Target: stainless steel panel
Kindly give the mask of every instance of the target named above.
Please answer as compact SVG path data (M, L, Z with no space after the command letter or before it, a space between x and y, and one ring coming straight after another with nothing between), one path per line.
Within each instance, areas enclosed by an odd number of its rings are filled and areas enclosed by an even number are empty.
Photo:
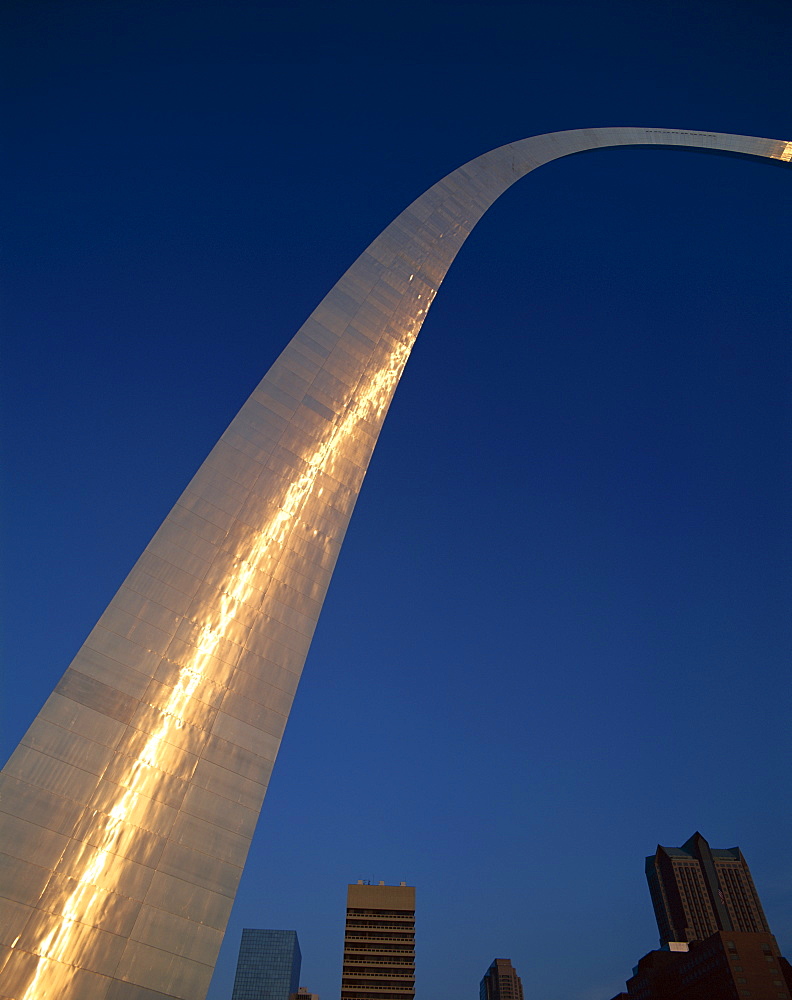
M174 569L168 581L176 585L173 581L179 578L192 577L199 581L205 578L211 562L204 558L200 558L175 544L163 536L154 535L146 551L163 562L171 565ZM181 571L177 575L176 570Z
M169 632L172 628L174 623L178 621L181 615L170 608L156 602L148 596L137 592L122 585L113 601L116 607L158 628Z
M223 936L221 931L167 911L149 906L144 906L141 910L130 939L206 964L208 955L216 958Z
M3 969L0 995L15 1000L21 997L31 1000L52 996L62 1000L105 1000L111 981L108 977L99 975L77 967L72 961L62 962L40 958L17 948Z
M297 351L290 345L291 349L287 348L281 355L278 360L282 367L304 379L309 385L321 367L321 362L309 359L306 353Z
M251 725L242 722L220 711L212 734L220 738L236 744L242 748L258 756L274 762L280 743L279 737L263 731Z
M68 842L68 836L37 825L3 812L0 816L0 835L9 855L17 859L46 868L54 869Z
M261 807L267 787L266 783L262 783L240 775L206 759L202 759L198 765L192 780L192 787L205 788L226 799L240 804L246 808L258 811Z
M90 677L133 698L139 698L146 688L150 675L119 661L103 651L84 644L71 664L80 674ZM155 656L151 656L147 664L151 670L156 666L157 660ZM180 598L185 601L189 600L184 594Z
M215 544L221 544L225 534L236 522L236 507L235 514L221 508L204 497L197 495L187 488L179 499L177 506L193 514L210 527L192 525L190 529L200 536ZM181 518L179 523L185 523Z
M247 641L247 648L261 657L277 662L286 669L295 672L299 672L304 661L304 653L298 649L296 650L276 641L261 633L252 632Z
M197 755L166 741L159 732L148 733L129 728L119 741L117 751L145 765L150 766L188 780L193 772L198 759Z
M273 665L271 671L266 671L267 662L251 655L243 659L229 686L229 690L240 696L279 711L293 699L299 679L295 674Z
M114 753L112 749L51 723L45 719L38 717L23 738L21 745L25 745L64 762L77 766L98 776L103 774Z
M206 668L199 671L192 662L182 662L162 658L153 679L170 688L180 687L189 681L189 696L212 708L218 707L221 701L228 683L234 672L233 666L214 657L207 657L207 663L200 665ZM188 676L184 675L189 670Z
M138 700L112 686L80 672L76 669L70 667L56 687L55 692L60 695L120 722L128 723L138 704Z
M162 652L167 645L169 638L169 632L151 625L111 604L107 610L100 619L99 626L122 637L133 640L153 653ZM177 616L173 616L175 622Z
M216 519L204 516L204 512L208 509L215 512L218 510L193 494L187 492L187 497L191 498L197 502L193 504L181 501L185 499L184 495L172 510L170 516L175 523L211 543L217 545L221 544L225 536L225 532L233 521L228 515L224 515L224 521L217 523ZM156 600L167 607L172 607L177 599L174 592L169 601L165 599L169 595L161 588L147 588L142 592L147 592ZM129 576L126 582L127 586L131 586Z
M173 805L182 799L192 772L192 768L180 777L164 769L125 755L117 754L103 775L105 780L155 800ZM166 761L162 760L157 762L166 765Z
M138 569L188 595L192 594L199 581L199 577L188 572L186 568L156 554L149 545L144 551L132 571Z
M83 811L83 804L55 793L32 787L29 783L13 777L4 771L0 776L0 812L68 836ZM0 837L2 843L6 843L5 837ZM9 845L14 843L11 839Z
M79 876L86 882L106 892L116 893L121 897L142 902L147 896L155 871L150 865L142 864L116 853L109 857L106 865L102 865L92 845L72 839L67 845L55 869L60 876ZM107 928L118 933L122 933L114 928ZM86 867L90 873L86 879Z
M226 441L221 438L210 454L205 465L218 470L222 476L248 490L261 472L260 464L250 461L249 457L239 452Z
M132 786L120 785L103 779L93 797L92 804L97 811L108 816L107 826L111 828L132 826L149 832L161 837L169 836L174 824L186 785L179 785L180 797L174 797L172 804L157 801L136 790L140 786L136 781Z
M7 959L19 933L19 928L23 928L33 911L34 907L0 897L0 968L4 967L4 959Z
M210 686L209 682L201 680L193 687L187 688L176 664L167 664L173 671L170 684L165 684L155 678L151 680L141 699L144 704L162 711L169 717L205 729L211 728L214 717L214 710L211 706L211 701L219 702L222 695L222 687ZM201 692L206 693L206 699L197 698L199 683Z
M76 702L57 693L53 693L45 704L39 716L73 731L88 734L97 742L102 742L109 746L117 745L126 728L124 723Z
M158 530L150 545L159 547L163 544L172 544L180 553L184 553L210 563L216 556L219 550L217 546L189 531L173 521L168 518ZM201 490L200 496L224 510L223 504L217 502L217 498L225 500L225 495L219 490L209 486ZM234 500L233 507L238 507L238 501Z
M3 771L10 776L21 779L33 786L37 786L51 792L64 792L68 797L80 802L88 802L99 780L96 775L69 764L64 763L21 744L12 755Z
M171 841L166 846L159 861L158 871L179 878L195 886L204 888L232 899L236 891L241 873L241 868L226 861L205 854L188 846Z
M110 984L105 1000L172 1000L172 994L166 994L159 991L144 988L139 985L117 979L113 979Z
M282 624L274 619L270 619L266 621L257 621L254 633L260 631L273 641L281 644L289 649L294 650L301 654L304 658L310 645L311 636ZM253 634L251 633L249 642L252 646Z
M96 626L91 632L85 645L89 648L97 651L143 675L150 676L159 662L160 654L152 651L136 642L108 631L100 626Z
M92 927L101 930L104 947L114 952L116 961L123 947L122 939L131 933L142 905L140 901L106 890L89 879L77 879L66 874L56 873L51 878L37 905L36 913L29 921L19 945L29 950L37 950L48 933L54 932L62 943L67 934L71 939L70 950L79 940L90 941ZM62 947L50 953L62 961L67 957L68 951ZM97 966L87 965L94 971L108 971Z
M129 941L115 972L116 978L130 980L145 988L160 989L167 995L185 1000L204 996L210 980L216 955L209 955L208 959L212 964L205 965L135 941Z
M78 844L84 845L84 863L92 867L98 864L112 867L115 857L122 857L148 867L156 867L163 852L166 842L165 838L148 830L114 818L103 812L94 809L86 811L75 827L73 838ZM97 848L93 852L87 848ZM123 809L123 801L119 804Z
M0 897L11 901L29 904L39 898L52 874L50 869L23 861L9 854L0 853Z
M229 740L220 737L215 733L208 739L202 759L264 785L268 784L273 762L257 755Z
M287 719L286 715L272 708L269 708L241 696L230 690L223 702L222 711L233 718L280 739L284 731Z
M258 816L257 810L247 808L237 803L234 808L230 807L228 798L200 787L193 783L186 795L181 807L183 813L189 815L234 834L250 839L254 831Z
M187 918L220 931L224 930L233 902L229 895L223 895L196 885L192 882L156 871L153 875L147 899L150 906Z

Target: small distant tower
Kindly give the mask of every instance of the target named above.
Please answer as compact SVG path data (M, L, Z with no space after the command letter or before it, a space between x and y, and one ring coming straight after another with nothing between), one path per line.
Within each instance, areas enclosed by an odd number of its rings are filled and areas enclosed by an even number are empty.
M672 942L702 941L719 931L769 933L769 928L747 864L739 848L713 849L698 831L680 848L658 846L655 855L646 858L646 873L662 945Z
M480 985L480 1000L523 1000L523 990L521 980L513 967L510 959L495 959L482 979Z
M232 996L232 1000L289 1000L290 995L298 992L301 964L301 954L296 932L291 930L256 929L245 928L242 935Z
M291 993L288 1000L320 1000L319 995L311 993L306 987L300 987L296 993Z
M413 1000L415 995L415 888L402 883L398 886L386 886L383 881L376 885L360 881L348 886L341 1000Z

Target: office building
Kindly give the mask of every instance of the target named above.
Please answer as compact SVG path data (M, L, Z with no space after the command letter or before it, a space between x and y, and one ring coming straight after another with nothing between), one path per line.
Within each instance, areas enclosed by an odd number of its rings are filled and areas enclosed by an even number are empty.
M661 948L643 955L626 984L628 989L611 1000L792 1000L792 969L781 955L776 940L770 932L750 872L738 847L726 849L712 848L698 831L681 848L657 846L656 854L647 858L645 868L661 939Z
M235 417L140 556L4 768L0 782L0 996L21 1000L106 998L199 1000L205 996L308 648L363 478L404 366L440 284L474 226L499 196L538 166L588 150L625 146L671 146L758 157L777 163L792 161L792 142L709 132L636 127L573 129L517 141L486 153L442 178L400 214L353 263L293 337Z
M401 882L399 886L388 886L381 882L376 885L360 881L348 887L341 996L341 1000L413 1000L415 993L415 889Z
M677 944L674 948L655 950L642 957L627 984L627 992L620 993L611 1000L743 1000L790 1000L792 985L789 963L781 956L774 935L763 932L729 932L719 931L704 940Z
M681 848L657 846L656 854L647 858L645 869L660 936L660 943L702 941L718 931L769 932L769 928L747 864L739 848L720 849L712 848L698 831Z
M480 985L480 1000L523 1000L523 990L521 980L509 959L495 959L482 979Z
M301 963L301 953L296 932L292 930L254 929L243 929L232 996L232 1000L287 1000L298 992Z

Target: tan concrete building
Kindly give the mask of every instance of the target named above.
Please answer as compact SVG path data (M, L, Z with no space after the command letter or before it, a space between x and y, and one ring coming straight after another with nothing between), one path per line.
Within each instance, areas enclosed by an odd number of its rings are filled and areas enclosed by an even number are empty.
M415 888L402 883L397 886L388 886L381 882L375 885L359 881L348 886L341 1000L413 1000L415 993Z
M311 993L306 987L301 987L294 993L290 994L288 1000L320 1000L319 995Z

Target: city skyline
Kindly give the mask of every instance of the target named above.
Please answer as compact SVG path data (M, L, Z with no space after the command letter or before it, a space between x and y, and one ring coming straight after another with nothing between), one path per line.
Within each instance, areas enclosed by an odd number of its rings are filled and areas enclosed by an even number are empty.
M662 155L663 164L650 165L647 155L635 153L629 169L616 166L616 154L601 154L604 160L600 167L592 165L585 181L582 160L570 161L557 182L550 180L550 167L537 174L543 194L536 205L528 197L516 198L493 220L492 226L506 226L508 233L491 242L486 232L481 237L480 250L461 260L456 294L465 318L486 329L489 323L503 325L513 320L499 311L509 291L519 288L530 274L530 295L521 297L521 311L530 308L531 322L516 317L513 333L504 336L520 343L524 331L532 348L531 364L544 366L545 392L538 381L528 399L531 419L525 426L537 424L546 434L550 429L553 447L563 435L564 420L573 421L577 433L583 435L574 454L583 458L584 480L598 471L585 462L586 450L596 442L592 431L606 418L592 409L593 395L585 391L583 368L599 377L599 369L591 365L600 360L605 365L617 367L623 385L647 392L649 368L664 365L661 401L672 402L674 417L668 430L680 431L668 444L655 423L633 417L620 423L636 432L623 443L613 442L612 471L618 472L620 467L634 470L628 482L632 499L637 498L658 539L658 552L647 541L628 505L610 507L602 499L608 496L619 497L625 485L608 488L594 480L594 492L581 493L581 476L560 475L567 468L558 461L537 466L537 460L544 457L535 437L529 438L532 450L532 471L538 474L542 493L560 486L573 489L571 493L557 492L572 498L566 502L566 513L573 516L564 531L548 507L537 508L541 496L522 487L514 494L513 509L522 512L528 499L527 526L519 525L520 537L531 539L526 550L533 575L537 566L544 570L552 547L560 561L558 577L545 575L545 593L531 585L532 575L518 576L518 562L509 563L502 551L495 564L487 564L508 585L505 592L507 614L522 618L520 633L529 639L530 663L542 665L540 671L530 667L532 682L527 686L515 666L522 661L519 645L500 629L486 639L471 615L462 630L462 644L454 645L444 624L445 606L438 607L440 628L424 656L419 658L401 633L405 630L389 627L387 617L374 628L373 609L384 597L395 622L417 615L419 631L431 635L428 618L420 609L428 605L421 595L424 582L430 588L436 576L435 565L442 559L448 562L452 581L455 575L460 582L464 579L451 544L443 545L440 524L428 535L422 532L413 544L398 526L390 543L381 530L380 517L366 516L357 535L353 532L348 540L349 560L362 558L355 569L351 562L349 584L341 583L340 603L346 594L361 590L357 578L366 564L366 550L385 558L389 568L396 566L396 548L414 566L422 556L428 558L424 577L411 585L413 601L405 601L407 576L415 581L416 573L395 574L392 588L383 583L358 599L356 610L370 622L372 643L366 652L362 642L370 626L359 637L349 637L337 642L332 631L323 636L321 655L329 665L312 671L313 694L306 684L298 736L296 729L291 742L291 757L284 752L280 766L285 767L282 782L277 777L271 793L275 800L269 823L262 823L262 853L271 850L278 828L284 825L294 831L300 825L298 836L292 837L294 849L300 848L300 859L284 863L283 847L274 847L279 869L294 871L304 864L312 840L312 832L321 830L320 861L311 858L305 875L315 882L324 880L325 895L331 894L340 868L354 878L363 868L397 881L405 877L421 884L438 878L450 868L472 870L472 880L481 883L483 866L490 882L489 891L505 892L508 900L520 888L533 899L541 899L545 890L535 872L529 883L521 873L511 888L505 875L524 851L513 844L508 825L498 827L502 831L494 840L494 832L479 829L479 823L464 810L463 784L468 793L481 800L486 785L485 772L501 786L501 779L493 777L509 761L519 769L514 788L522 794L502 797L506 814L518 819L527 848L544 843L542 831L531 817L541 814L565 851L575 857L574 828L568 824L572 798L564 790L565 782L574 782L576 808L587 816L587 833L601 846L606 836L605 812L625 836L628 836L640 855L658 839L671 843L679 825L706 828L714 843L742 843L750 856L760 893L767 882L767 873L775 870L774 853L781 849L783 819L776 834L769 827L760 802L772 800L772 789L779 787L773 777L779 752L779 718L774 719L772 705L781 703L773 697L769 714L765 708L761 725L753 721L766 692L772 692L778 674L773 646L769 641L772 632L765 625L758 604L763 603L768 617L777 605L767 599L767 586L773 581L774 551L770 542L777 537L772 494L766 492L768 462L779 440L768 421L775 400L776 336L785 333L781 298L774 312L766 313L760 321L758 308L766 307L782 287L772 278L784 251L777 228L783 231L784 191L776 174L783 172L767 170L760 180L743 183L744 171L753 169L752 178L760 177L748 163L698 164L689 156ZM59 409L57 419L50 419L46 433L33 435L36 448L24 461L13 451L18 481L29 484L29 515L38 530L27 535L24 551L14 538L10 547L11 565L22 568L14 574L16 593L11 595L11 620L23 622L25 609L34 605L26 567L36 568L36 628L24 630L23 634L33 636L25 688L18 704L33 703L35 709L43 698L35 687L41 671L32 667L42 660L45 644L57 676L75 642L79 642L94 617L90 607L81 617L76 606L81 600L90 604L108 594L128 566L131 550L146 539L139 532L149 532L156 507L161 511L163 498L172 497L179 484L166 485L160 481L160 468L154 468L150 459L136 467L131 433L124 431L119 440L125 450L125 461L134 463L117 480L106 476L102 449L92 453L89 446L84 462L60 462L49 450L82 411ZM396 736L395 724L383 709L389 704L397 711L408 708L413 718L416 711L411 692L419 678L427 677L426 657L440 676L454 678L453 696L438 715L433 694L425 710L418 704L419 717L425 719L426 730L411 735L411 744L406 747L408 766L404 779L414 783L411 773L418 771L418 759L410 756L420 748L421 766L437 787L448 817L448 825L431 807L428 814L411 820L409 828L417 841L432 833L441 838L445 848L439 869L434 875L411 850L406 826L395 843L380 841L380 851L387 850L391 869L362 842L344 848L337 834L343 818L317 785L301 755L308 735L327 746L321 758L330 762L327 727L318 720L317 703L338 696L350 704L362 698L364 728L358 737L374 749L373 763L400 792L407 795L409 789L399 784L399 776L389 771L379 746ZM441 496L449 484L466 475L464 466L451 455L438 468L439 478L431 478L435 450L430 443L433 434L443 429L443 421L428 416L422 422L427 429L420 442L412 429L408 411L417 414L416 401L421 394L439 393L453 400L460 386L472 386L483 378L481 394L473 395L479 410L490 392L485 392L487 360L473 367L460 333L462 316L449 320L450 312L442 312L439 302L434 308L432 341L427 328L419 354L413 363L403 404L397 399L391 421L404 414L404 433L399 438L398 421L390 438L393 463L382 461L378 472L386 493L399 498L390 507L394 524L399 524L398 516L429 524L423 503L425 492ZM165 442L172 477L182 476L200 448L214 435L218 420L210 415L213 404L208 393L199 413L187 401L178 404L174 382L167 383L163 372L167 369L175 377L187 353L180 341L169 347L167 339L156 337L164 368L155 368L148 383L138 378L135 364L122 364L133 378L127 384L117 382L120 372L107 382L107 367L115 358L132 358L122 331L113 326L113 337L105 345L89 336L70 345L67 357L53 338L43 340L50 348L50 355L37 357L33 369L42 373L45 398L59 398L59 372L65 364L75 364L88 378L80 404L90 416L88 423L100 437L111 431L116 434L110 394L122 401L121 411L137 406L142 396L150 404L160 394L163 401L173 398L163 419L151 417L150 426L161 438L163 426L177 429L177 409L187 414L191 433L196 433L194 444L168 431ZM403 141L400 145L398 169L388 179L385 206L380 208L378 218L356 216L350 227L373 233L423 185L415 182L422 170L428 183L454 165L452 147L459 148L460 140L449 141L446 132L442 142L427 150L410 149ZM736 131L755 131L784 136L780 115L777 128L759 128L757 118L769 125L773 108L760 98L779 89L767 88L767 78L760 87L745 92L755 94L750 108L731 105L708 116L700 99L695 107L695 90L687 77L685 124L727 125ZM464 645L472 647L474 658L488 665L488 671L500 670L516 712L511 715L503 708L500 749L487 739L488 728L476 722L473 701L481 702L485 693L474 684L471 687ZM61 547L53 532L62 520L75 520L77 498L87 498L87 511L98 541L97 554L85 550L84 568L70 588L57 584ZM317 299L349 262L361 245L356 233L333 237L336 245L332 265L327 245L294 244L290 251L288 240L278 235L278 254L283 257L284 274L289 253L307 255L317 270L317 288L307 293ZM374 785L373 775L359 756L350 775L340 778L342 797L361 804L354 825L353 840L377 842L368 826L376 823L381 809L370 793L359 799L356 784L367 790ZM657 768L652 772L652 799L662 801L665 834L659 827L649 799L637 807L646 811L645 823L621 813L615 792L619 787L623 795L644 797L642 782L649 780L645 766L637 771L638 762L649 760L641 740L642 731L660 733L652 755ZM729 462L741 463L748 453L747 442L761 429L761 449L755 448L751 462L741 466L745 508L755 512L740 531L729 527L733 507L723 474ZM568 287L582 285L587 294L579 307L560 292L551 293L555 304L563 303L558 325L548 326L553 335L549 339L537 334L542 323L549 322L549 302L543 298L541 284L549 288L559 261L568 269L576 267ZM579 748L570 736L567 756L561 734L555 740L533 708L533 697L539 693L545 705L557 706L557 718L573 718L583 741L598 748L594 757ZM251 892L242 906L291 907L288 887L279 870L268 881L251 881ZM549 417L550 409L536 413L537 401L548 401L553 393L555 347L551 344L554 336L568 359L567 376L570 389L558 417ZM725 774L719 778L715 755L723 750L723 740L743 732L731 704L730 692L738 690L747 736L740 739L740 753L727 782ZM661 101L644 90L640 97L649 102L653 120L665 124L681 120L682 81L675 92L671 87ZM55 470L60 510L51 524L40 516L49 494L37 490L37 464L43 460ZM144 476L151 503L143 528L136 529L128 507L134 490L130 481ZM651 228L652 282L641 282L641 268L633 267L629 252L620 252L617 243L648 253L644 234ZM649 284L668 289L679 288L686 294L665 312L662 301L650 306L642 318L638 300L648 302ZM551 232L553 205L566 206L578 213L575 228L564 230L565 238L556 240L545 235ZM575 553L565 544L565 536L577 541L583 537L576 526L579 508L590 507L597 515L587 537L590 541ZM679 752L666 745L662 727L666 718L685 733L688 743L685 759L691 763L682 771L681 746ZM471 154L516 134L499 110L492 141L478 134ZM561 620L546 616L552 600L566 600L577 614L572 630L561 628ZM454 839L453 828L464 824L491 862L470 854ZM672 212L684 203L683 213L699 221L698 229L710 229L715 237L711 251L706 251L702 233L683 228L686 224L681 216L671 224ZM683 507L694 513L714 481L719 499L708 515L683 522ZM530 217L531 227L544 233L541 252L527 254L520 235ZM621 121L647 119L637 110L637 94L614 102ZM200 377L209 380L210 374L225 380L225 366L236 363L231 353L216 355ZM588 683L581 673L578 690L563 682L563 677L578 676L571 672L575 662L595 667L596 684ZM599 326L613 339L598 340L606 354L601 359L587 351L584 328L599 333ZM612 697L614 710L620 704L613 694L620 686L631 691L635 715L628 710L609 714L607 698ZM626 535L624 545L610 550L611 559L595 574L596 557L616 538L615 522ZM444 500L446 530L456 539L464 519L456 508ZM459 363L444 371L439 361L451 337L463 351ZM465 767L465 783L454 775L452 760L466 746L473 752L472 766ZM471 510L491 510L486 501L499 500L508 487L488 485ZM633 414L626 389L617 391L608 386L610 409ZM726 786L733 795L735 782L745 790L747 806L737 814L726 803ZM90 501L90 471L102 458L105 487ZM606 302L614 302L614 283L618 274L629 279L620 299L620 316L604 308ZM47 599L45 573L53 572L57 590L67 596L61 608ZM558 891L567 891L584 913L587 893L580 886L567 885L563 873ZM674 476L653 476L653 454L666 461L673 450ZM101 315L104 306L93 288L83 287L79 280L71 282L74 297L87 294ZM757 573L754 546L762 538L768 538L767 560L762 576ZM502 950L512 954L519 969L519 956L512 947L487 945L485 953L476 958L478 976L482 962ZM642 592L636 593L631 604L614 583L640 579ZM21 390L29 384L23 380L18 393L22 423L38 427ZM121 525L112 528L102 512L102 495L109 499L109 508L118 508ZM754 663L761 663L762 688L741 682ZM320 185L327 183L327 190L336 190L342 200L351 189L344 187L345 180L318 178ZM569 353L569 330L581 325L581 337L573 342L584 353L577 360ZM663 485L664 509L656 514L649 500L657 484ZM477 524L477 536L466 540L466 545L479 548L490 527L484 522ZM663 229L664 218L650 218L645 189L648 182L653 206L669 219L667 231ZM385 680L378 693L365 679L369 664L375 664L378 678ZM29 712L8 720L5 732L10 741L16 726L24 728ZM616 746L627 749L636 762L636 772L615 757ZM554 695L550 679L543 680L543 669L562 679L563 698ZM482 289L495 289L495 303L489 301L477 316L474 304L482 300ZM692 284L710 289L690 313ZM536 759L546 759L539 750L544 745L549 766L547 782L536 771ZM295 921L270 912L265 922L276 926L297 926ZM286 790L300 773L303 791L295 800L289 800ZM597 577L595 602L584 598L584 580ZM618 896L626 893L626 875L620 873L609 889ZM427 918L427 933L441 934L440 924L430 908ZM621 321L634 319L633 330L641 329L638 341L630 341ZM477 584L475 608L487 609L487 590ZM686 366L688 382L695 373L694 406L685 399L694 383L687 384L678 374ZM650 430L649 441L655 451L644 456L639 430ZM586 260L597 267L598 289L586 279ZM14 344L14 358L28 357L39 341L33 339L25 350ZM711 429L713 445L702 466L704 432ZM158 268L169 267L167 243L155 256ZM309 225L309 217L300 218L298 228L315 240L316 228ZM136 239L137 230L114 223L110 233L125 232L128 239ZM690 438L688 418L700 413L704 421ZM56 310L58 327L74 322L64 309ZM594 202L609 203L612 216L612 227ZM131 317L133 327L138 327L131 343L139 343L141 329L150 327ZM193 342L195 322L186 323L184 344ZM495 244L511 241L515 254L501 254ZM310 974L311 985L323 994L325 979ZM725 407L728 394L740 410L740 420ZM750 331L750 352L738 336L739 328ZM676 593L676 606L659 601L663 592ZM588 707L601 716L597 726L587 724ZM516 725L536 734L537 742L528 736L518 739ZM539 619L552 637L553 643L542 642ZM640 668L633 681L625 665L631 660ZM656 609L645 618L636 617L639 605ZM605 771L618 779L605 785L596 783ZM127 291L119 298L127 304L133 292L132 271ZM581 425L577 415L589 406L588 427ZM307 197L313 197L307 174L301 174ZM604 264L602 247L613 251L612 263ZM730 301L723 286L730 283L738 294ZM173 293L186 286L185 279L172 280ZM328 669L331 671L330 687L317 678ZM93 184L92 197L105 198L104 189ZM720 615L707 617L707 605L721 608ZM228 372L227 382L239 384L238 371ZM601 959L597 957L588 975L598 975ZM607 464L608 451L597 452L599 465ZM708 571L716 566L728 589ZM697 326L694 337L686 325L692 316ZM497 453L501 466L509 456L505 448ZM242 268L243 287L248 288L247 263ZM47 294L41 295L37 311L47 307ZM281 225L279 217L267 218L268 227ZM631 872L632 892L642 879ZM92 396L98 396L99 410L91 411ZM732 252L724 256L724 246L733 244L737 260ZM717 440L715 423L724 442L721 452ZM708 264L697 271L698 262L712 255ZM740 579L727 571L739 564ZM337 951L327 968L338 968ZM92 354L96 355L96 375L91 375ZM79 255L74 258L75 275L79 278ZM53 665L60 655L56 646L65 646L57 668ZM643 573L643 563L654 566L648 576ZM497 343L492 344L496 361L501 358ZM683 203L686 184L693 198ZM767 904L783 911L780 899ZM146 431L148 418L140 421L139 431ZM466 739L454 742L454 728ZM721 225L720 219L728 212L729 226ZM375 490L373 469L367 489ZM58 175L71 184L69 170ZM542 130L521 124L522 132ZM768 747L774 747L775 758L767 759ZM589 100L587 93L577 96L583 105ZM674 533L677 525L687 524L680 535ZM518 469L517 482L529 482ZM533 608L526 623L524 605ZM302 814L310 816L306 828L302 827ZM282 265L273 257L274 275ZM702 601L705 586L709 589L709 601ZM456 589L460 601L468 587ZM52 243L42 244L52 258ZM448 775L442 786L438 784L440 773ZM739 603L739 615L727 612ZM695 474L697 466L702 471L700 485ZM589 115L589 120L603 119L603 114ZM499 396L496 404L503 412L504 401ZM277 175L273 172L268 183L273 187ZM428 788L423 801L433 802ZM250 273L262 273L260 266L250 268ZM444 292L447 301L452 298L448 285ZM251 324L251 343L258 340ZM617 980L621 978L621 965L614 971ZM238 367L241 372L251 365L247 361ZM719 298L712 298L711 288L717 288ZM345 160L345 171L351 170L351 160ZM763 66L776 65L772 60L763 60ZM571 94L566 117L572 114ZM383 139L382 152L392 144ZM123 318L128 308L114 312ZM651 562L665 548L659 562ZM173 319L171 305L164 311ZM712 315L714 323L711 329L706 325ZM709 531L713 520L719 531ZM729 392L718 396L721 385ZM407 823L408 814L395 822ZM660 320L669 322L665 333ZM639 725L637 707L643 708ZM72 153L67 146L67 167ZM147 297L152 298L152 286L148 286ZM233 341L231 331L223 343ZM682 487L676 498L672 488ZM344 740L336 738L340 752ZM66 619L66 629L61 628L61 618ZM430 898L440 898L440 893L432 892ZM281 325L285 328L289 321L285 316ZM104 573L111 582L98 579ZM329 774L322 779L330 787ZM438 384L435 373L443 371ZM515 707L521 702L522 708L518 715ZM377 506L372 498L365 505ZM93 576L100 561L100 574ZM574 114L579 121L584 110ZM231 408L233 401L219 405ZM632 444L633 454L623 444ZM717 538L726 543L717 548ZM767 381L759 381L758 370ZM151 454L150 441L144 450ZM78 479L69 479L73 470ZM657 678L657 686L647 679ZM618 615L613 614L618 600ZM447 153L439 150L445 144Z
M207 456L129 573L3 770L2 836L5 867L2 990L14 1000L33 1000L56 991L62 997L158 995L185 998L207 992L291 705L347 527L389 406L426 315L451 265L478 222L509 187L539 167L578 153L621 147L671 147L790 164L792 141L677 129L611 127L568 130L513 141L463 164L416 199L362 252L296 332ZM356 984L346 976L356 959L345 954L344 1000Z

